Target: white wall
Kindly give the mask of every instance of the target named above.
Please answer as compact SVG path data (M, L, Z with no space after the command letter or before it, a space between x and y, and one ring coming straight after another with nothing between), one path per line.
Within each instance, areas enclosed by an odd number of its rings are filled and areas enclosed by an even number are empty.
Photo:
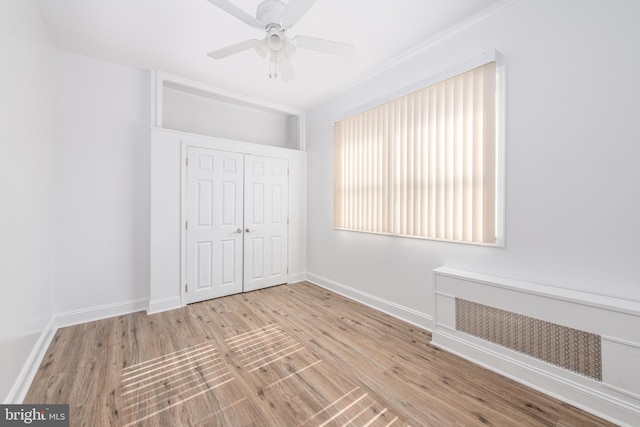
M163 93L163 127L197 134L286 148L296 149L298 146L297 129L290 129L298 126L293 116L231 103L187 92L182 90L165 87Z
M307 112L308 188L308 272L311 279L427 326L433 311L431 270L441 265L500 276L640 301L640 264L637 259L640 236L639 157L640 113L640 58L638 52L640 3L634 0L601 1L597 0L521 0L503 11L460 32ZM506 57L507 73L506 248L491 248L345 232L332 229L332 172L333 156L332 121L342 113L478 56L485 48L496 48Z
M149 73L69 52L57 50L55 65L56 91L55 115L56 155L56 235L55 310L58 315L71 316L69 322L73 322L76 313L113 304L121 306L125 312L132 307L130 303L148 298L149 268L149 92Z
M51 115L53 97L51 43L36 6L30 1L0 0L0 54L2 61L0 68L0 329L0 397L3 402L12 401L19 391L11 390L40 336L46 329L53 316L52 295L53 291L54 201L54 145Z

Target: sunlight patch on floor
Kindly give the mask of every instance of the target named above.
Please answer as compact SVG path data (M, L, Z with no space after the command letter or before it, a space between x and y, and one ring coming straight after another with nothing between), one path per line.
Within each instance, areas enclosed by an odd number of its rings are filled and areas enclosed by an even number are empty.
M226 343L232 351L238 355L248 372L252 372L286 357L303 350L305 347L289 336L283 331L274 325L269 326L257 329L226 340Z
M205 393L215 389L233 380L233 375L219 355L218 350L209 343L204 343L127 367L123 370L121 382L122 412L125 420L133 420L126 425L133 425L138 423Z

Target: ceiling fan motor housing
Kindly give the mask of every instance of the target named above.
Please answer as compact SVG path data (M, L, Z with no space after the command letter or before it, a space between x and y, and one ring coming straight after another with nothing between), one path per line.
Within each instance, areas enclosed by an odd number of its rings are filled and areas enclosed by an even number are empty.
M269 27L276 26L280 27L279 19L285 7L285 5L282 1L278 0L266 0L258 5L256 14L256 18L260 23L265 30L269 29Z

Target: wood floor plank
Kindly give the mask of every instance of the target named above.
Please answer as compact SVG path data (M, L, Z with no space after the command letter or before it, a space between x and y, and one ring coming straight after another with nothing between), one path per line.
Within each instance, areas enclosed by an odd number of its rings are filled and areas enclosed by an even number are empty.
M610 426L610 423L429 345L429 332L311 284L303 282L198 303L172 311L149 316L138 313L60 329L52 341L28 393L24 403L70 403L71 426L366 426L520 425L535 426Z

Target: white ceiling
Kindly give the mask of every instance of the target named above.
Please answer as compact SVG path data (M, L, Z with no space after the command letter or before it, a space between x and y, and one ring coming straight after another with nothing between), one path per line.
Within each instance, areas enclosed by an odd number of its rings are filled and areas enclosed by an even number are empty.
M301 20L287 32L289 36L303 35L333 40L356 45L356 57L349 61L320 53L298 49L292 60L296 78L292 83L268 78L268 63L252 49L219 61L208 58L206 53L243 40L265 37L261 30L252 28L214 6L206 0L36 0L45 23L56 47L142 69L155 69L252 97L292 107L306 108L337 92L354 84L365 75L369 75L399 56L445 31L501 7L505 0L329 0L318 0ZM231 0L254 17L259 0Z

